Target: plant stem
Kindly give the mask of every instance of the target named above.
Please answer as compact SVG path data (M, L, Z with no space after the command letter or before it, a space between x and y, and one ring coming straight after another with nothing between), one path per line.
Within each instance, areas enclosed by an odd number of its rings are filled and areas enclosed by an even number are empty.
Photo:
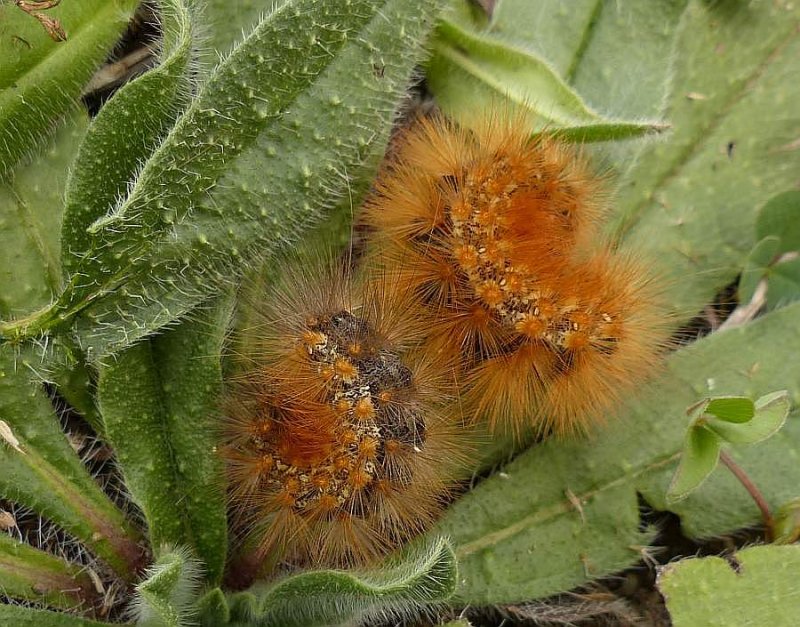
M731 458L725 450L720 451L720 461L725 465L748 492L761 512L762 517L766 530L766 541L771 542L774 538L774 523L769 506L761 492L741 467Z

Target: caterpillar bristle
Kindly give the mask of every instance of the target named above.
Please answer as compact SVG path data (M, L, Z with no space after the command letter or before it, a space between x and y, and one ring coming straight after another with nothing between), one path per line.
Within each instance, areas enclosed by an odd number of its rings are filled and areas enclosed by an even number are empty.
M457 406L444 384L454 369L444 357L419 348L427 322L423 307L399 284L383 273L368 273L359 281L332 265L284 273L284 280L266 293L258 304L258 340L247 352L248 368L231 384L226 409L227 432L222 452L227 462L233 524L244 545L254 546L259 559L283 560L295 565L347 567L373 561L429 525L442 507L455 472L463 460L467 437L459 416L444 408Z
M603 177L596 175L580 151L547 134L531 137L525 121L496 115L466 129L436 115L418 122L400 137L363 211L364 221L373 233L372 262L392 269L397 282L426 305L429 322L426 342L460 366L466 412L475 418L486 418L491 429L519 433L527 428L560 434L583 431L651 371L665 342L666 329L647 265L612 250L601 235L608 204Z

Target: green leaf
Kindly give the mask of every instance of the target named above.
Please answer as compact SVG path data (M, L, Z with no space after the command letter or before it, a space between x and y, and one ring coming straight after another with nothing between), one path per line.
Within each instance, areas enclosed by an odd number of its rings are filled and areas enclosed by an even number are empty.
M738 292L740 302L747 303L751 301L760 282L765 279L767 285L766 301L768 311L800 299L800 261L793 252L785 256L781 254L782 241L778 235L772 235L764 238L757 243L746 259L740 280Z
M244 620L255 616L259 624L280 625L284 627L308 627L334 625L347 622L371 624L380 617L383 621L388 617L398 618L420 611L430 604L443 603L449 599L456 585L456 559L448 542L440 539L421 549L393 559L369 572L323 570L306 572L286 578L266 588L233 595L230 603L233 620Z
M665 599L674 627L704 627L736 625L794 625L800 615L800 597L796 593L796 574L800 568L800 546L757 546L741 550L731 558L735 563L719 557L692 558L669 564L660 570L657 583Z
M513 48L527 51L542 60L578 93L591 109L613 119L640 120L646 118L665 120L665 100L672 75L672 58L676 56L675 37L687 0L652 0L646 3L629 0L602 2L595 0L572 0L567 10L564 3L557 0L505 0L495 5L491 21L486 25L470 16L466 8L474 5L462 1L455 5L462 10L449 17L464 29L478 32ZM623 173L631 167L643 142L628 141L595 145L592 150Z
M535 4L522 0L504 0L496 4L487 30L493 36L521 48L528 48L536 55L544 59L560 76L568 77L575 71L571 71L580 61L581 52L590 39L600 10L597 0L574 0L566 11L564 4L558 0L543 0ZM468 22L466 26L483 26L479 23ZM458 20L463 24L465 20Z
M48 17L58 19L67 35L66 41L57 42L50 38L37 20L21 11L14 3L4 3L0 8L0 58L4 59L0 71L0 143L3 147L0 157L0 178L6 173L44 137L52 130L54 123L76 103L83 87L120 37L138 4L138 0L83 0L79 2L66 1L45 13Z
M120 627L120 623L109 623L93 621L69 614L11 605L0 604L0 624L7 625L14 625L14 627Z
M226 298L196 314L191 319L153 339L133 346L101 368L98 386L98 398L107 436L115 451L133 500L142 508L148 525L151 544L156 547L165 544L190 546L202 560L209 580L217 584L221 578L227 547L224 487L220 462L216 454L219 395L221 391L220 356L232 301Z
M743 267L738 289L738 298L740 303L747 304L752 300L759 283L768 276L771 266L777 258L781 240L776 236L769 236L760 240L749 253Z
M644 250L663 263L667 295L677 315L676 322L689 319L737 274L754 243L755 223L759 209L777 190L794 186L800 162L800 152L791 146L797 135L796 121L785 115L786 103L798 101L800 84L793 79L800 50L800 6L781 4L712 3L693 0L686 11L676 49L673 86L665 115L675 129L667 142L649 144L621 183L617 229L631 249Z
M207 54L209 63L216 63L219 58L229 53L234 44L245 37L258 23L262 15L274 9L280 2L273 0L239 0L233 3L228 0L206 0L201 5L204 39L204 44L210 49Z
M214 627L228 624L230 619L230 611L228 607L227 599L221 589L217 587L210 590L197 601L197 611L200 624L204 627Z
M800 299L800 260L796 257L800 249L800 192L790 191L775 195L764 205L758 215L756 223L756 233L760 240L748 257L743 270L739 288L739 297L742 302L750 302L758 284L764 278L767 282L767 309L774 309Z
M76 329L91 358L121 348L182 315L222 284L226 285L254 259L267 257L347 194L349 173L358 169L376 145L384 146L390 124L438 7L438 2L343 0L289 0L273 12L215 70L195 100L143 168L128 198L112 213L92 225L93 246L55 307L30 320L0 327L6 337L26 336L77 318Z
M718 436L703 426L692 426L688 430L679 466L667 492L668 503L680 500L699 487L716 468L719 458L721 444Z
M58 524L111 566L122 578L133 579L142 557L139 534L93 480L68 442L35 374L40 361L27 355L15 355L9 345L0 345L0 418L7 427L6 436L0 439L0 497L22 504ZM8 431L13 439L9 440Z
M747 325L709 336L670 355L663 377L643 389L605 428L580 441L548 441L537 444L451 505L435 531L452 537L459 560L458 603L479 605L517 602L549 596L623 569L642 558L655 530L640 530L638 493L655 509L673 511L680 516L684 532L691 537L717 536L761 521L760 513L749 495L730 473L714 472L703 487L675 505L666 503L665 494L686 436L685 408L701 397L732 394L754 397L785 386L793 398L800 398L800 330L797 324L800 306L796 304L771 313ZM759 445L729 452L775 506L797 496L800 473L796 461L800 451L800 420L789 420L779 433Z
M707 423L707 428L726 441L735 444L752 444L763 441L777 433L783 426L789 413L791 403L787 391L778 391L758 399L754 406L754 415L749 421L737 423L729 421L711 419Z
M773 266L769 271L767 275L768 290L767 293L767 305L768 309L774 309L788 304L795 301L800 300L800 258L796 257L787 261L780 261Z
M61 211L68 169L85 134L88 122L86 112L79 108L71 114L50 141L28 164L17 166L0 185L0 317L14 317L24 315L47 304L61 288L60 245L58 231L62 221ZM98 430L97 413L88 389L91 376L82 362L80 351L73 347L69 367L57 367L50 375L57 384L59 393Z
M781 253L800 250L800 191L788 191L772 197L762 208L758 215L756 223L756 234L759 239L771 236L778 236L782 244L777 252Z
M663 129L663 125L655 122L621 121L605 118L588 107L574 90L544 61L529 51L472 30L468 30L444 19L437 28L432 55L427 67L427 80L439 104L448 115L467 123L482 111L489 111L498 107L513 111L524 111L533 131L545 129L555 131L567 139L578 141L600 141L631 137Z
M195 620L197 609L195 605L199 592L201 577L201 566L189 553L187 549L176 549L164 552L154 565L148 569L145 580L136 586L136 595L134 601L134 612L137 618L136 624L148 627L182 627L196 624Z
M189 74L192 51L193 33L191 16L183 0L161 0L160 5L163 36L158 66L123 86L102 108L90 126L76 158L67 186L62 232L62 262L65 272L69 273L77 269L82 255L92 242L87 229L97 219L106 214L126 192L128 184L140 166L150 155L188 101L191 88Z
M755 403L750 399L746 397L739 397L729 396L727 397L713 397L703 404L701 414L706 413L711 414L720 420L731 423L744 423L750 421L755 414Z
M613 2L581 0L591 9L591 13L580 13L575 23L584 25L580 35L558 45L571 47L568 65L563 74L577 91L595 108L617 118L637 119L643 116L664 120L665 99L667 95L672 72L670 58L681 52L675 49L675 38L688 0L652 0L644 4L635 0L620 0ZM522 10L525 4L532 13L540 8L522 0L504 0L502 9L507 16L503 26L521 29L526 25L514 19L514 12ZM572 11L564 11L564 4L550 0L545 3L553 6L547 20L573 18ZM540 34L549 27L546 21L536 26ZM559 36L557 31L547 36L551 41ZM549 58L549 49L541 53ZM498 22L504 15L497 15Z
M87 127L88 121L85 111L76 110L61 127L53 138L29 164L19 166L0 183L0 316L7 318L24 315L47 304L61 290L60 254L58 232L61 222L61 209L68 168ZM9 9L18 10L10 5L0 8L0 14Z
M0 589L4 596L43 603L53 607L72 609L91 607L98 599L91 579L83 567L68 563L45 552L14 539L4 532L0 531Z
M773 520L774 544L792 544L796 542L800 539L800 496L782 505L775 513Z

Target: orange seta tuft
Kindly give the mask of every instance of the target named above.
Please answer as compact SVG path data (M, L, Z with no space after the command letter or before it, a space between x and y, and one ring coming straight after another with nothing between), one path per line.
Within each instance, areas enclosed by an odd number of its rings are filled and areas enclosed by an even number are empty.
M439 116L419 121L401 136L364 209L364 220L373 232L372 260L393 272L396 281L425 304L430 321L426 342L460 365L466 411L476 420L486 417L492 429L518 433L527 428L563 434L585 430L653 370L666 340L666 327L648 266L614 250L601 235L608 202L603 183L577 149L545 134L532 138L524 120L489 119L471 129L461 128Z

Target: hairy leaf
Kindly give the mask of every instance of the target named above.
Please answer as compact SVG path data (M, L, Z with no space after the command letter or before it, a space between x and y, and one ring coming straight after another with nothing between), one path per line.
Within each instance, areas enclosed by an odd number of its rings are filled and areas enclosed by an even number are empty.
M664 376L631 400L630 406L605 429L580 442L549 441L533 447L451 506L436 531L452 536L460 562L458 601L474 604L515 602L548 596L629 566L644 554L652 532L639 530L638 491L654 508L674 510L682 519L684 531L692 537L717 535L758 522L761 516L748 494L729 473L715 472L700 489L676 505L667 505L664 495L679 456L686 429L685 409L705 396L724 394L756 396L784 385L795 398L800 394L800 365L794 357L800 349L800 334L796 323L800 305L793 305L770 314L746 326L712 335L671 355ZM800 421L790 419L785 427L765 443L729 452L774 505L795 497L799 475L795 460L800 451Z
M195 605L199 592L201 576L200 564L184 548L165 552L159 558L147 571L147 578L136 586L136 595L134 599L134 610L137 620L136 624L145 627L186 627L196 624L195 620L197 609Z
M0 624L18 627L119 627L120 623L111 623L101 622L85 619L74 615L63 613L17 606L0 604Z
M10 429L19 446L15 448L6 439L0 440L0 497L25 505L61 526L114 568L124 578L133 579L141 558L140 537L90 476L59 427L58 420L35 375L38 360L27 355L15 355L9 345L0 345L0 418Z
M438 7L437 1L419 5L409 0L386 0L377 3L364 0L288 0L267 17L216 69L195 100L145 166L127 199L112 213L92 224L93 244L57 305L34 319L1 328L6 336L26 335L67 322L78 316L77 332L93 356L116 350L183 314L258 256L265 256L298 233L347 193L349 174L361 165L375 144L383 144L394 112Z
M243 0L233 3L228 0L206 0L200 8L203 15L205 42L209 49L207 63L215 63L223 56L229 53L234 44L241 40L256 26L263 15L272 10L284 0Z
M778 190L794 186L800 162L800 151L792 147L797 137L797 116L787 115L786 103L796 101L800 93L795 62L800 50L800 5L764 3L710 3L696 0L689 3L676 47L675 74L666 114L674 129L668 141L649 144L622 182L617 227L629 247L646 251L663 264L668 295L678 321L688 319L736 276L755 241L755 220L761 206Z
M3 60L0 70L0 178L4 175L44 137L52 130L55 122L75 104L84 85L120 36L140 0L82 0L78 2L66 1L46 12L47 16L58 20L66 34L66 40L59 42L53 40L38 21L10 2L0 6L0 56Z
M218 625L225 625L229 623L230 613L225 593L218 587L210 590L203 595L197 602L197 611L200 624L204 627L215 627Z
M81 566L70 564L45 552L12 538L0 530L0 588L4 596L38 602L65 609L85 607L95 601L97 595L90 577Z
M467 123L477 114L502 108L525 113L533 131L545 128L569 139L583 141L599 141L637 136L657 130L663 126L654 122L626 121L607 119L589 108L580 97L546 62L529 51L472 29L468 29L445 19L437 29L433 47L434 53L427 66L427 79L439 105L450 115Z
M58 233L62 220L63 197L68 168L85 133L88 121L85 110L77 109L72 113L54 136L29 163L17 166L0 185L0 316L8 318L22 316L47 304L61 289L60 245ZM96 412L89 391L91 375L83 365L79 350L73 347L68 366L58 363L49 375L58 385L59 393L97 429L98 423Z
M24 315L47 304L61 290L60 252L58 234L61 223L61 210L68 167L83 136L88 122L86 112L76 109L48 144L29 164L15 168L0 185L0 316L7 318Z
M180 111L187 103L191 87L189 73L192 56L193 31L190 13L183 0L160 0L161 28L163 32L159 65L145 74L124 85L102 108L90 126L76 158L66 189L66 205L63 218L61 255L64 270L68 274L76 270L91 241L87 229L97 219L105 215L126 192L128 184L138 169L147 159L161 138L171 127Z
M187 321L157 337L129 348L101 368L98 389L99 402L108 438L114 449L132 496L144 511L152 546L183 545L191 547L201 559L211 582L218 583L222 575L227 547L224 487L219 459L215 452L217 441L218 398L221 390L220 355L232 301L227 298L213 306L209 304Z
M288 627L306 627L335 625L347 622L371 624L370 620L379 617L399 617L418 611L428 605L447 601L456 586L456 560L449 543L438 539L426 547L391 560L369 572L333 571L312 571L288 577L262 590L255 590L234 595L230 602L233 621L255 617L260 623Z

